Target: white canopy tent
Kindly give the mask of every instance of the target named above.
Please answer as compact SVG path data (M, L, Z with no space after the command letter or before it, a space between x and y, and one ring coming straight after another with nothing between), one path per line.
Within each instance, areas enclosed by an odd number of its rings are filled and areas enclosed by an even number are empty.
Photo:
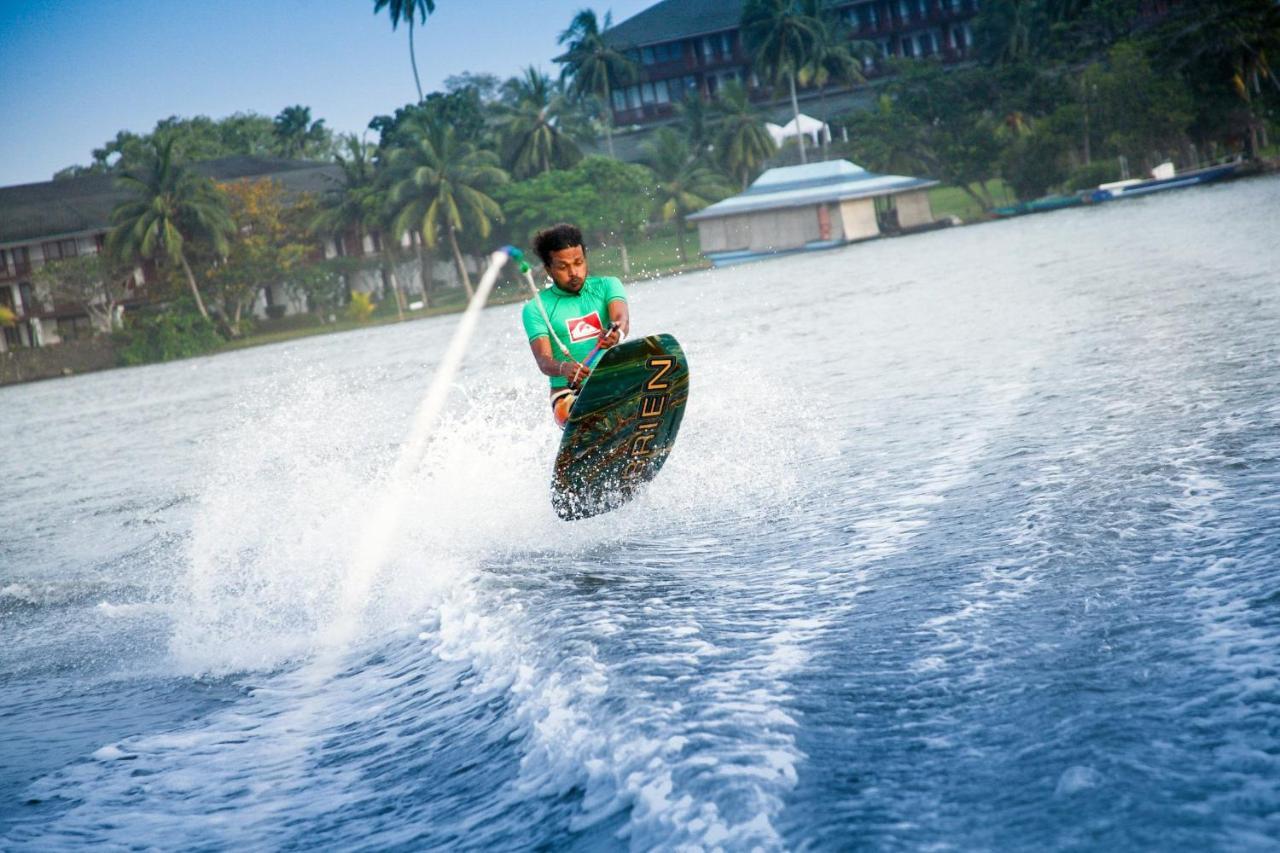
M786 140L798 136L803 133L810 142L817 148L823 141L830 143L831 139L830 128L826 123L801 113L785 125L781 126L771 123L766 123L765 127L777 145L781 147Z

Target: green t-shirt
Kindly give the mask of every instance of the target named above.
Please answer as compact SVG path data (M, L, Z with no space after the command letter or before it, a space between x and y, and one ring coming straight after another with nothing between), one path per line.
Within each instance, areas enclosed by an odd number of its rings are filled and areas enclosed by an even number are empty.
M594 350L598 338L610 323L608 305L615 300L627 300L621 281L614 277L588 277L577 295L572 295L555 286L542 290L537 297L551 322L556 335L576 361L581 362ZM550 337L543 314L532 298L524 307L522 315L523 326L530 343L540 337ZM558 361L568 360L555 340L550 340L552 356ZM550 377L550 385L554 388L564 387L569 383L565 377Z

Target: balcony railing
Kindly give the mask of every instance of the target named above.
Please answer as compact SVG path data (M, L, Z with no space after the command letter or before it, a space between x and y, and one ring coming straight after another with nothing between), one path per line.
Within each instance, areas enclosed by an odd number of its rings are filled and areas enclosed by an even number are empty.
M0 281L6 281L29 275L33 267L30 261L13 262L4 268L0 268Z

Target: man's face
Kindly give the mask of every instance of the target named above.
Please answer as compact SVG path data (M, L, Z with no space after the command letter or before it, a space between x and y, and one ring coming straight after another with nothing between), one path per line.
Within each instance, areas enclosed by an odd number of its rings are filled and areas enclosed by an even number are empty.
M582 246L575 246L552 252L550 263L545 267L548 273L557 286L568 292L576 294L581 288L587 275L587 265L584 251Z

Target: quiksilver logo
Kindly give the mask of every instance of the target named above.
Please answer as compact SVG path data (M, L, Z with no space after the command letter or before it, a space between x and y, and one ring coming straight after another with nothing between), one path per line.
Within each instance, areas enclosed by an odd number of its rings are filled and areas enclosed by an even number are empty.
M571 342L575 343L596 338L604 331L597 311L590 314L580 317L570 319L566 321L567 329Z

